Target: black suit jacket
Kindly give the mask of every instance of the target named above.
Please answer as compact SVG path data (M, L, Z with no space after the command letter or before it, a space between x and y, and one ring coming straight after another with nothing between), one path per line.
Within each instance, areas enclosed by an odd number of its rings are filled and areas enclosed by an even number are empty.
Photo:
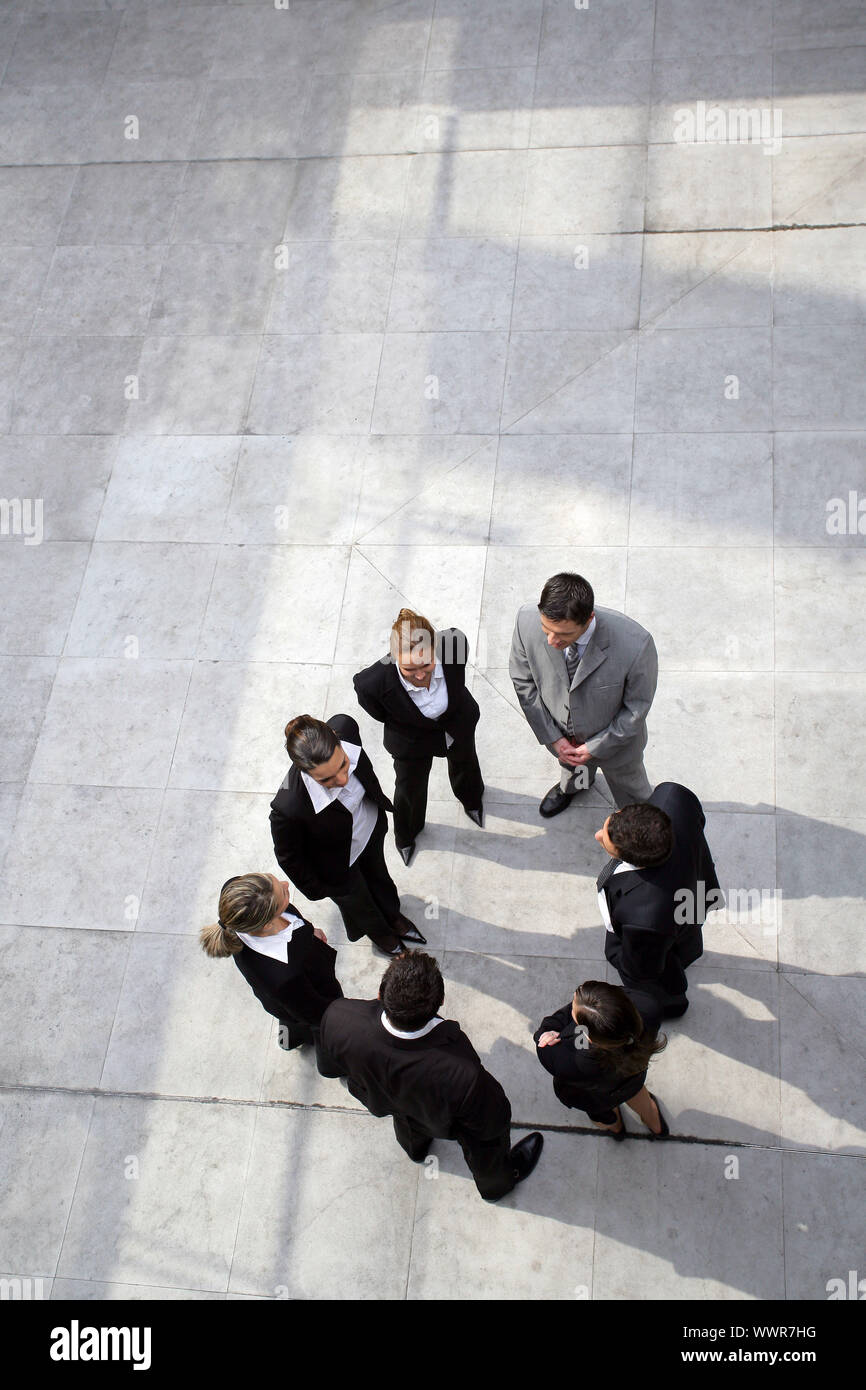
M276 858L288 878L308 899L315 900L346 892L349 886L352 815L337 799L317 814L299 769L293 765L271 804L270 825ZM381 810L392 811L393 807L383 791L366 753L362 750L355 773L367 793ZM336 714L325 721L338 737L356 745L362 744L358 724L350 715Z
M244 944L241 951L233 957L237 967L265 1009L289 1028L289 1041L295 1033L300 1039L309 1028L317 1028L326 1009L334 999L342 997L342 989L335 975L336 951L314 935L313 926L294 905L290 904L288 909L303 919L304 925L296 929L287 943L287 960L285 964Z
M543 1020L533 1035L540 1064L554 1077L554 1091L563 1104L571 1107L599 1111L607 1110L634 1096L642 1087L646 1078L646 1069L627 1075L614 1073L600 1061L598 1051L591 1048L579 1049L574 1046L576 1031L570 1002ZM549 1030L559 1033L561 1041L551 1046L538 1047L538 1039ZM658 1028L659 1015L652 1013L650 1017L644 1017L645 1028L655 1034Z
M348 1089L375 1116L395 1115L405 1117L434 1138L463 1138L469 1143L493 1140L510 1126L511 1106L499 1082L484 1068L473 1047L456 1022L444 1021L415 1041L396 1038L381 1023L382 1005L378 1000L341 999L330 1005L322 1021L318 1067L324 1076L349 1077Z
M421 712L401 683L396 665L389 654L355 675L353 681L359 703L366 712L384 725L384 746L393 757L409 759L445 755L447 732L457 744L471 739L480 715L479 706L465 686L468 645L464 634L454 627L437 633L437 654L441 662L448 695L448 707L442 716L431 720Z
M670 858L661 866L615 874L605 887L613 931L606 933L605 956L617 970L628 992L646 993L662 1005L686 993L685 968L703 953L701 930L707 909L724 905L713 861L704 833L705 815L696 794L680 784L669 782L657 785L648 801L666 811L673 824L674 847Z

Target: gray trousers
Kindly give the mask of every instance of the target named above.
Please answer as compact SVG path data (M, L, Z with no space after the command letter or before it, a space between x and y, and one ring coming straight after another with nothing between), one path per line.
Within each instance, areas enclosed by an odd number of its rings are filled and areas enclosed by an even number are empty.
M592 757L587 764L575 767L561 762L560 790L569 795L586 789L593 784L598 769L602 771L617 808L621 809L625 805L648 800L653 790L645 771L642 753L636 761L615 767L605 766Z

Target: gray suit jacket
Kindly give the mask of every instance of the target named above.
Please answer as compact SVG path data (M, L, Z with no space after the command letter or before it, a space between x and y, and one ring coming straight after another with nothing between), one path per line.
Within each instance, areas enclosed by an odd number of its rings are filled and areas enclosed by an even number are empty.
M549 646L541 626L537 602L525 604L518 613L512 641L509 670L520 705L539 742L549 745L565 734L570 704L574 733L600 763L625 764L639 757L647 741L646 717L655 695L658 671L657 652L651 635L633 620L613 610L595 607L596 629L577 670L573 686L569 692L564 653Z

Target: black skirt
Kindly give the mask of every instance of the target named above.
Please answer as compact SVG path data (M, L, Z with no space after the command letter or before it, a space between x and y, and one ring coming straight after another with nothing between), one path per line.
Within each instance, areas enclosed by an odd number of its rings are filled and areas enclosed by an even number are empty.
M581 1109L592 1115L611 1110L635 1096L644 1086L647 1074L645 1070L637 1075L623 1079L611 1078L615 1083L605 1090L601 1085L583 1086L578 1082L568 1081L556 1076L553 1081L553 1089L558 1099L567 1107Z

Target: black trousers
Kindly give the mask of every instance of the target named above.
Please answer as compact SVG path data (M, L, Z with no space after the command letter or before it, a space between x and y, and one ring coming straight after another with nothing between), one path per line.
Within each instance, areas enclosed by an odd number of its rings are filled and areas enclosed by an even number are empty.
M425 826L429 777L434 755L417 758L395 758L394 829L397 848L405 848L412 844ZM479 810L482 805L484 785L473 739L462 742L455 740L446 751L449 781L455 796L466 810Z
M509 1160L511 1145L510 1126L492 1140L483 1141L457 1132L452 1135L460 1144L480 1195L487 1200L495 1200L512 1190L517 1180L513 1165ZM393 1124L397 1141L413 1161L420 1162L425 1157L433 1136L408 1117L393 1115Z
M702 926L694 925L684 929L676 939L667 955L661 977L657 981L634 982L622 974L617 960L606 957L618 972L623 986L646 1021L654 1015L658 1020L682 1016L688 1009L686 968L703 954Z
M391 950L401 939L392 927L400 912L400 901L398 891L387 869L384 854L384 842L388 824L385 810L380 810L376 826L367 845L350 870L348 891L332 895L332 900L339 909L349 940L356 941L365 935L382 949Z

